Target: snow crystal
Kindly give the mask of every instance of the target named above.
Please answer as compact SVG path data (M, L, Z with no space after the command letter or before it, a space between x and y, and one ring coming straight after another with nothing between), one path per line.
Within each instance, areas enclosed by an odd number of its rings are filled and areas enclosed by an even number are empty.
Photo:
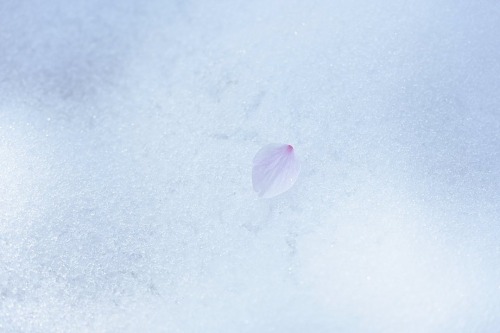
M500 326L500 224L500 60L500 3L493 1L369 1L189 0L185 1L3 0L0 4L0 332L496 332ZM252 188L252 157L268 142L289 142L300 148L301 174L292 190L267 200L258 199Z

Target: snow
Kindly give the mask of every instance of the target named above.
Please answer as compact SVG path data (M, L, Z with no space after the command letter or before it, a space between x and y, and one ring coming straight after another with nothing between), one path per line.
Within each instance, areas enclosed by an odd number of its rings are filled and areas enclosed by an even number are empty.
M59 0L1 0L0 13L0 332L497 332L500 322L500 152L500 2L489 0L467 1L420 1L410 4L396 1L166 0L137 1ZM272 199L260 199L252 189L252 157L269 142L291 143L300 153L301 175L290 190Z

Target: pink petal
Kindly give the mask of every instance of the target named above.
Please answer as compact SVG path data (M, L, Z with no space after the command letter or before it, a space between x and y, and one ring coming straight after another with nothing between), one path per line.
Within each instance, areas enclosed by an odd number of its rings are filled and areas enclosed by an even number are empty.
M300 164L298 160L295 156L294 149L291 145L283 144L271 144L262 148L255 156L253 160L252 180L254 190L258 193L260 197L269 198L280 194L291 188L295 182L300 172Z

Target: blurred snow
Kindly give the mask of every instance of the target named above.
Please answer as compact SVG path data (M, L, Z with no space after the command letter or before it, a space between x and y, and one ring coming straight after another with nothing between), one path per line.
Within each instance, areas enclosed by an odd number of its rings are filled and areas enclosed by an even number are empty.
M393 1L201 0L101 1L97 0L1 0L0 13L0 332L499 332L500 313L500 2L492 0ZM269 142L293 143L302 162L302 173L292 190L270 200L258 199L251 185L251 161L258 149Z

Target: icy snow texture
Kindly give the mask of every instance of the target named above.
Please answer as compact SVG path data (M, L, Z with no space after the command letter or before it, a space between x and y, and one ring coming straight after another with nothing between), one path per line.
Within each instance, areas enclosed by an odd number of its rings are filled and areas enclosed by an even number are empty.
M181 1L1 0L0 13L0 332L497 332L500 325L500 2L492 0L349 1L211 0ZM292 142L301 154L302 172L293 190L270 200L257 199L251 187L252 155L267 142Z

